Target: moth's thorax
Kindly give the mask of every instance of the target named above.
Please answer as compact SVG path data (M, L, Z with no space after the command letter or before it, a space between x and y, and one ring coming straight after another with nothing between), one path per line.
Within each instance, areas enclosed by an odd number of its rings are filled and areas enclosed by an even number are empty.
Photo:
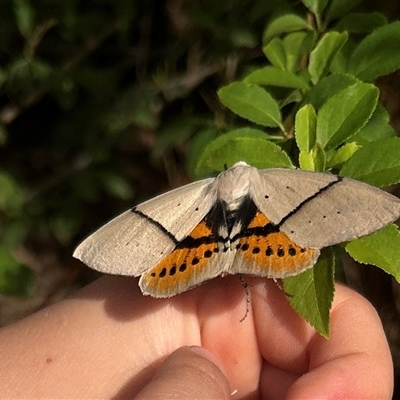
M237 210L240 206L246 196L248 196L251 184L254 184L252 176L256 170L252 167L249 166L245 163L241 162L234 165L233 167L222 173L216 178L215 182L217 189L217 195L218 199L226 204L229 210Z

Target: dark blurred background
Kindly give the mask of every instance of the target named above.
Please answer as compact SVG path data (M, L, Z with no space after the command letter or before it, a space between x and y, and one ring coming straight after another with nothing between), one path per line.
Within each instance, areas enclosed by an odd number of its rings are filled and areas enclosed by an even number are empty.
M306 11L300 4L288 1L244 0L150 0L142 1L120 0L1 0L0 5L0 293L0 325L7 325L67 296L99 276L71 257L74 248L81 239L110 218L137 203L160 192L189 182L194 151L201 141L208 140L225 127L224 112L216 97L216 89L242 75L249 66L265 61L261 50L263 29L271 17L287 7L304 15ZM353 265L347 271L347 282L371 300L381 316L392 351L397 374L400 375L400 286L377 268ZM393 127L400 132L400 72L378 80L382 101L390 113ZM357 10L383 12L390 22L400 18L399 0L378 1L360 1ZM394 398L400 398L397 387Z

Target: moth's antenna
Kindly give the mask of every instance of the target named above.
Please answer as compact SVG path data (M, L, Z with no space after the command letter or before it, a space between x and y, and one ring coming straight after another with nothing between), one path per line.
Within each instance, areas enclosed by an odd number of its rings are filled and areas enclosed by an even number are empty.
M283 291L287 298L288 297L292 297L294 296L289 293L287 293L284 289L284 287L281 280L282 279L272 278L277 287L282 291Z
M239 274L238 276L241 283L245 291L246 297L246 309L244 317L239 321L242 322L246 319L250 309L250 296L251 296L248 283L247 283L243 277L243 275Z

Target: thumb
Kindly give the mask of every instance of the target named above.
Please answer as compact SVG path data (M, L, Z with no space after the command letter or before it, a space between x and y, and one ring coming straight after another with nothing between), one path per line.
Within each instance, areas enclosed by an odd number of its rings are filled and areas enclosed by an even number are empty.
M182 399L231 399L228 382L225 376L221 370L215 363L219 364L218 360L206 349L195 346L191 347L182 347L175 351L165 360L157 371L151 382L138 394L135 400L173 399L177 400Z

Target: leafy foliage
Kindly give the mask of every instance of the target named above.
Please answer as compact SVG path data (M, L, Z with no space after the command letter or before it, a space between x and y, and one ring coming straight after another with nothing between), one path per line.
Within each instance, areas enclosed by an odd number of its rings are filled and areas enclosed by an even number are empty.
M379 88L368 82L400 67L400 62L394 57L389 56L400 39L398 23L387 24L384 18L373 17L381 22L376 30L361 39L359 45L353 45L351 54L346 46L350 40L355 44L355 39L345 32L321 29L329 24L324 19L323 9L329 3L304 1L305 6L314 11L315 26L310 25L306 20L292 14L280 15L268 25L264 33L264 54L270 64L253 69L247 76L220 89L218 93L221 102L235 114L255 124L229 132L210 143L199 157L200 170L205 171L205 162L212 170L217 165L223 166L221 160L232 161L242 158L256 166L260 165L259 149L266 160L270 160L269 167L281 166L275 157L276 152L287 150L293 164L309 170L335 172L381 186L400 182L400 171L398 167L399 139L395 138L379 102ZM334 290L333 281L333 253L325 251L315 268L298 276L285 279L284 285L292 306L323 335L329 336L329 312ZM380 240L363 238L350 243L346 248L356 259L378 265L398 279L399 273L396 254L399 231L392 224L390 229L385 229L375 234ZM294 55L285 44L292 35L302 33L307 35L312 28L317 39L307 54ZM336 24L342 27L348 23L348 15ZM243 125L239 117L230 122L238 127ZM379 256L382 252L382 242L395 244L384 246L385 258ZM375 133L369 133L368 124L373 124ZM260 136L260 128L265 132L265 137ZM371 58L372 51L379 54ZM293 145L294 140L298 147L298 152ZM336 2L330 2L332 10ZM275 146L266 146L273 141Z
M386 110L378 100L380 90L372 83L378 78L399 68L399 22L388 23L384 14L357 9L362 0L304 0L296 6L287 1L246 0L226 2L184 0L179 2L79 1L14 0L0 3L1 40L0 45L0 152L0 198L1 238L0 267L13 268L16 274L0 273L0 292L21 295L31 294L32 282L30 278L8 278L23 275L26 267L16 256L18 249L43 243L55 249L60 260L68 256L79 238L122 209L127 208L139 197L156 191L140 180L142 175L159 177L161 159L170 176L175 169L170 166L185 159L192 178L219 172L240 159L259 167L285 166L338 173L381 186L399 182L398 143ZM292 305L325 336L329 334L329 310L333 295L332 274L334 259L328 249L314 270L284 282ZM367 247L371 257L366 260L398 276L392 262L397 247L387 246L388 255L382 264L372 242L362 243L345 247L357 259ZM378 233L389 243L396 243L397 228L393 226ZM13 285L15 279L22 285Z

